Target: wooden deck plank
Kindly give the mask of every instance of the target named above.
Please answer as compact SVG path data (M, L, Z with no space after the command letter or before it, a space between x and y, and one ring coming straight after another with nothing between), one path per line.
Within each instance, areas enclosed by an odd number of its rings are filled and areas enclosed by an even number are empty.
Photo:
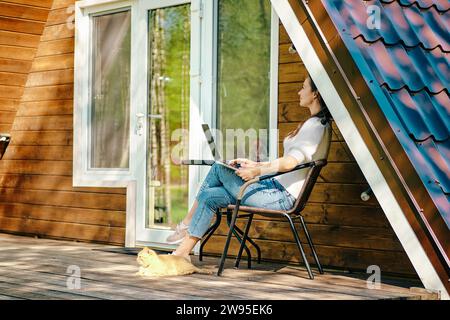
M28 286L26 284L22 284L20 287L15 283L0 280L0 291L4 294L9 296L14 299L19 298L29 300L49 300L72 299L83 299L83 297L83 296L65 293L53 290L49 290L38 287ZM84 299L95 300L95 298L85 297ZM2 279L6 277L0 277ZM0 300L2 300L1 295Z

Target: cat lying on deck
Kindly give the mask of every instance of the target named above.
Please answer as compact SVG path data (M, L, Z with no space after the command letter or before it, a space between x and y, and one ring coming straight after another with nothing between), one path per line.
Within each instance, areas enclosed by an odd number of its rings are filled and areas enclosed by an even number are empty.
M212 272L210 271L198 268L182 257L173 255L159 255L154 251L146 247L138 253L137 261L140 266L139 271L137 274L141 276L152 277L174 276L187 275L195 273L206 274L212 274Z

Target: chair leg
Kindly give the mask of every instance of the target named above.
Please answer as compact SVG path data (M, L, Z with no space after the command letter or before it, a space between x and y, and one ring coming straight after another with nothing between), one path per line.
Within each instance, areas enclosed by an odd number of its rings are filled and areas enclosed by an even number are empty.
M243 238L240 237L243 236L244 232L241 230L235 225L233 232L234 235L241 245L243 242ZM244 244L244 248L246 252L247 255L248 265L249 270L251 267L251 253L248 247ZM229 215L227 215L227 223L229 227L231 223L231 216Z
M261 250L259 246L249 237L247 237L247 241L256 249L258 258L257 259L257 263L260 264L261 264ZM236 227L236 230L241 234L243 234L242 230Z
M220 212L216 212L216 219L215 223L211 226L209 228L205 234L207 236L201 241L200 248L199 257L199 261L202 261L203 257L203 250L204 246L216 230L220 225L221 221L222 214Z
M245 244L246 241L248 237L248 235L253 217L253 214L251 214L248 219L247 222L245 230L239 251L238 255L235 262L235 268L239 268L239 266L242 254ZM250 269L250 264L248 264L248 268Z
M234 209L233 212L231 221L230 226L224 248L220 262L217 275L221 276L222 273L224 268L225 262L227 256L229 245L230 245L231 237L233 233L236 222L237 217L241 199L237 199L237 201Z
M301 254L303 260L307 269L309 276L309 277L312 281L314 278L314 277L309 264L306 257L304 250L301 243L297 232L293 222L290 216L286 214L285 213L285 217L288 219L290 226L292 232L298 248Z
M300 215L300 220L304 231L308 242L313 255L315 261L317 266L320 273L321 274L323 274L324 273L322 267L320 263L316 252L311 238L306 226L303 216Z
M257 263L260 264L261 264L261 250L259 246L249 237L247 237L247 241L256 249L257 253ZM235 230L241 235L245 234L244 233L239 227L235 226Z

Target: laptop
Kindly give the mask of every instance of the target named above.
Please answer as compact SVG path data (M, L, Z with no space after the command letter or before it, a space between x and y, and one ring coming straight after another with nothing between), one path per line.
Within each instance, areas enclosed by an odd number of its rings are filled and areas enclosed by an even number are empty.
M212 154L215 161L215 163L217 163L226 167L232 170L236 171L240 166L238 163L236 167L229 165L229 162L227 161L222 160L222 159L219 153L213 137L212 135L208 124L202 124L202 128Z

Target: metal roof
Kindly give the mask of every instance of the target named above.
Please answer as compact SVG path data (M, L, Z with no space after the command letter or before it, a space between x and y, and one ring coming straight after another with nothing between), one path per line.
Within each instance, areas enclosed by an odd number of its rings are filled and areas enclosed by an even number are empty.
M449 95L450 75L450 0L373 0L369 1L355 0L321 0L347 46L367 83L375 83L384 96L380 106L403 147L449 228L450 228L450 99ZM377 6L380 14L379 25L374 24L374 7L368 6ZM406 132L405 137L396 132Z

